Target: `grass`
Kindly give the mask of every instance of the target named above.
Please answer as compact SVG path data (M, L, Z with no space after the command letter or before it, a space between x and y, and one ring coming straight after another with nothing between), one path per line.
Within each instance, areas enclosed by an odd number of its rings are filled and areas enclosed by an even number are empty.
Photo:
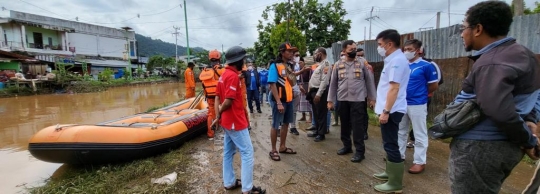
M63 174L56 178L51 178L45 185L40 187L28 188L28 192L34 194L63 193L187 193L190 187L189 181L193 178L188 168L193 162L193 159L188 155L193 152L192 144L186 143L181 148L159 156L135 161L123 164L115 164L99 166L81 167L69 167ZM151 178L158 178L176 171L179 176L174 184L168 185L151 184Z

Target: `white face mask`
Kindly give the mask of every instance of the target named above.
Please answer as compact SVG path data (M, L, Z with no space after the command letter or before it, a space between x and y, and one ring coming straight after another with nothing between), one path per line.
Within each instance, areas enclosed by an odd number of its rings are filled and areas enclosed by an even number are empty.
M379 46L378 46L377 50L379 55L382 55L380 56L385 57L386 55L386 51L383 47Z
M345 60L346 58L346 56L341 56L341 60Z
M414 52L406 51L405 53L404 51L405 57L406 55L407 60L412 60L416 55L416 53Z
M294 61L297 63L299 63L300 57L294 57Z
M253 67L252 66L248 66L248 70L251 70L249 71L253 70Z

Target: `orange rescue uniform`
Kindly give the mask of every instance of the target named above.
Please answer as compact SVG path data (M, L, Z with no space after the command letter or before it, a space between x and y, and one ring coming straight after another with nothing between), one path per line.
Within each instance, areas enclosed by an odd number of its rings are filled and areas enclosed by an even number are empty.
M219 65L215 65L213 69L205 68L201 73L199 78L203 83L204 92L207 99L206 98L208 105L207 131L207 137L210 138L214 138L214 132L212 129L212 123L215 118L215 107L214 109L215 102L216 88L219 78L223 73L225 69L223 68L219 68L218 69Z
M185 98L190 98L195 97L195 82L193 70L189 68L187 68L184 74L186 91L185 96Z

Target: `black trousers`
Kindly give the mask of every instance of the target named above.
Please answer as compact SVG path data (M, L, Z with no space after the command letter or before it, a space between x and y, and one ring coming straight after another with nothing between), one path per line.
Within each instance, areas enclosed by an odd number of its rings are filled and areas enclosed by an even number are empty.
M365 108L363 109L364 113L366 116L364 117L364 121L363 125L364 129L364 132L367 137L368 133L369 119L369 117L367 107L368 109L368 102L367 97L363 103Z
M319 135L325 135L326 131L327 123L327 116L328 112L327 103L328 89L327 87L320 98L320 102L317 104L314 103L312 99L314 99L319 89L313 88L309 91L309 94L308 94L311 98L310 102L312 106L313 114L314 114L312 119L315 119L316 134Z
M366 109L364 102L359 102L339 101L340 105L338 110L341 122L341 139L345 149L352 149L352 143L354 143L355 149L357 154L364 155L365 151L364 136L365 132L364 125L367 115L364 110ZM352 141L351 138L351 131L352 133Z

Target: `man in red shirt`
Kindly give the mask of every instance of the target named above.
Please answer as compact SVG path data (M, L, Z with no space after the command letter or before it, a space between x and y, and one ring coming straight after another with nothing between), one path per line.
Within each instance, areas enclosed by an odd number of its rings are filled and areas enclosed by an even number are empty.
M244 96L240 86L243 84L240 80L238 75L243 66L246 55L246 50L239 46L236 46L229 49L225 54L227 66L225 71L219 79L217 86L215 101L216 118L218 119L219 123L224 130L223 179L225 189L230 190L242 187L242 193L266 193L262 188L253 186L253 174L254 152L248 130L248 122L246 117L245 108L243 101ZM233 166L233 157L238 147L241 157L241 181L235 178Z

